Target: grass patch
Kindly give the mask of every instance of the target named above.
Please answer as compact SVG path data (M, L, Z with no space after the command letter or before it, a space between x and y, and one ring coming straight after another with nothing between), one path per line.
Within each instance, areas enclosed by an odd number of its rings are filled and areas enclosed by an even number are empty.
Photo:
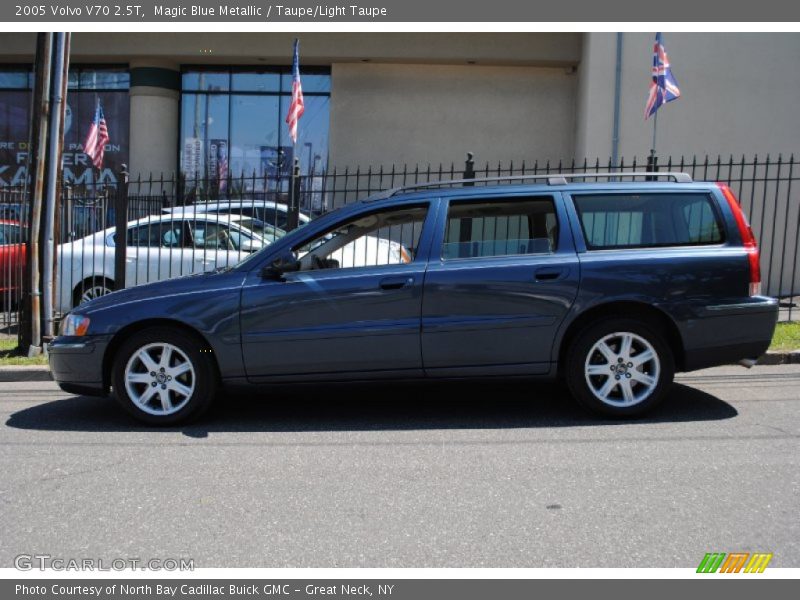
M17 342L17 338L7 338L5 339L0 339L0 366L36 365L47 365L47 359L43 354L32 358L26 356L18 353Z
M769 349L775 351L785 351L800 350L800 322L786 322L784 323L778 323Z

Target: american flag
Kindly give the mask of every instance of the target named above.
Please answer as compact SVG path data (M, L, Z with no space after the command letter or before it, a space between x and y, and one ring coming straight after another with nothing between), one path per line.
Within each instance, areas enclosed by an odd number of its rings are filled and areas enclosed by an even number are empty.
M292 71L292 101L290 105L286 119L286 122L289 126L289 130L293 143L297 143L297 129L299 118L304 114L304 103L300 78L299 63L299 40L295 38L294 47Z
M110 140L108 131L102 108L98 102L93 120L83 146L84 152L91 158L92 162L96 168L101 169L103 162L105 146Z
M676 81L672 73L668 57L662 39L662 35L659 31L656 35L653 54L652 79L645 111L645 120L654 115L660 106L675 99L679 98L681 94Z

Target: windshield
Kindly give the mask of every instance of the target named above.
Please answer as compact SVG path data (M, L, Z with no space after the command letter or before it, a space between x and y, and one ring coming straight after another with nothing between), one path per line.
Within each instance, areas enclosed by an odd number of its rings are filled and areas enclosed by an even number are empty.
M251 231L262 238L267 242L271 243L287 234L284 230L264 222L264 221L250 217L232 217L231 220L242 227Z

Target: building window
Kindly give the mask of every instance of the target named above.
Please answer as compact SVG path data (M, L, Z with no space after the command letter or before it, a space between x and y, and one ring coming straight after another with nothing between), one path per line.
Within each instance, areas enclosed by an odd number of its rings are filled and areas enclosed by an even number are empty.
M65 180L76 185L83 185L98 181L106 185L115 185L122 165L128 163L130 110L128 93L129 85L129 73L125 67L102 67L74 66L69 72L66 114L64 128L65 134L63 159ZM30 65L0 67L0 186L23 185L25 181L30 117L30 107L34 76ZM102 106L109 133L110 140L106 147L102 170L98 172L83 151L83 144L93 118L97 101Z
M225 196L232 193L267 191L265 186L276 185L277 178L290 176L294 150L284 121L291 99L291 69L282 67L263 70L233 69L199 69L185 70L182 75L181 124L181 170L189 189L195 190L200 197ZM303 174L322 175L327 167L329 122L330 74L328 69L300 68L306 112L300 120L296 149Z

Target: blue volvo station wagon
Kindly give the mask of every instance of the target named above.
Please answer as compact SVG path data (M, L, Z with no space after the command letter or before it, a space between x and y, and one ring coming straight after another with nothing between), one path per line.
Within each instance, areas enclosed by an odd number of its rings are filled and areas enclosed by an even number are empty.
M325 215L296 230L232 268L125 289L80 305L63 319L60 334L48 348L54 380L67 392L95 395L113 394L124 409L146 423L171 425L199 416L225 386L240 384L462 378L563 378L577 402L595 413L615 417L638 416L661 402L676 372L755 359L768 348L778 316L777 301L760 294L759 254L755 238L731 190L723 184L693 182L686 174L658 174L659 181L619 180L620 174L606 174L607 182L585 183L560 174L509 185L452 186L450 182L387 191Z

